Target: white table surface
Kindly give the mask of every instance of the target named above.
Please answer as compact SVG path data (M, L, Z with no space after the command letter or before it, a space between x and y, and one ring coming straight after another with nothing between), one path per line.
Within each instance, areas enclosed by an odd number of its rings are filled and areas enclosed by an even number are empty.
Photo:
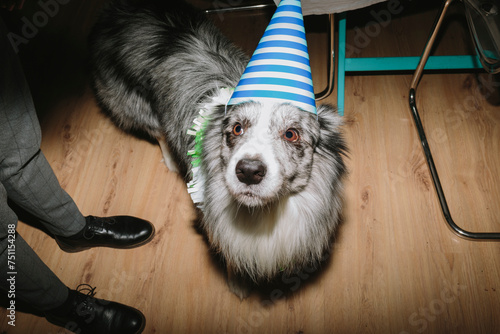
M369 6L373 4L382 2L387 0L302 0L302 5L303 15L315 15L337 13L353 10ZM274 0L277 5L281 0Z

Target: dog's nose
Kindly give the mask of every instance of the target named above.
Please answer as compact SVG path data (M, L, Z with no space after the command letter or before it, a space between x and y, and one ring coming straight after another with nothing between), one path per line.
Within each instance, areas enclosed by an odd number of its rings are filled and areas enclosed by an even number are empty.
M248 185L255 184L259 184L262 180L266 174L267 168L265 164L259 160L246 159L242 159L237 163L235 171L237 177L239 181Z

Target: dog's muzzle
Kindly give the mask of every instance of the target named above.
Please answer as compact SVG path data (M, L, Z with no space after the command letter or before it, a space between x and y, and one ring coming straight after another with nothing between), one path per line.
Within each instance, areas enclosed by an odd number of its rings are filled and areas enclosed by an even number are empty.
M248 185L258 184L262 181L265 176L267 172L267 166L263 162L259 160L247 159L241 159L237 164L235 170L236 175L239 181Z

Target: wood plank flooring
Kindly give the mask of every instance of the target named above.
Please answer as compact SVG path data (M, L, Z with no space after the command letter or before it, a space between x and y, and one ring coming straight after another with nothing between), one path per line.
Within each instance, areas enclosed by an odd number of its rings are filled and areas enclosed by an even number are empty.
M344 217L329 259L321 271L285 278L280 288L267 288L242 301L228 291L223 270L210 254L206 242L194 225L195 214L182 180L165 168L157 145L121 132L98 110L88 85L85 64L85 36L103 2L91 0L60 5L58 11L26 44L20 45L20 53L40 116L43 133L42 148L61 183L85 214L102 215L129 214L153 221L157 232L155 239L148 245L132 250L95 249L75 254L63 253L49 235L21 222L18 230L50 268L71 288L85 282L97 287L97 296L136 306L146 314L146 333L495 333L500 332L500 242L470 242L454 235L445 224L407 103L411 73L377 75L369 73L346 77L345 135L350 149L346 186ZM490 77L484 73L425 73L417 91L419 108L453 217L458 224L473 231L500 231L500 108L493 104L497 92L484 84ZM348 43L357 50L352 56L420 56L438 7L429 1L400 1L401 13L392 15L388 24L377 24L374 15L388 9L387 3L348 13ZM272 15L267 10L219 15L213 17L222 30L246 51L251 53ZM474 51L459 6L447 20L435 54L460 54ZM307 18L309 44L315 84L319 91L326 85L325 56L326 52L325 17ZM0 309L0 333L66 333L35 315L18 311L16 327L8 326L5 309ZM23 12L11 15L11 24L22 25L21 17L31 18L42 8L35 2L27 4ZM334 94L323 102L335 104ZM361 33L369 37L362 42Z

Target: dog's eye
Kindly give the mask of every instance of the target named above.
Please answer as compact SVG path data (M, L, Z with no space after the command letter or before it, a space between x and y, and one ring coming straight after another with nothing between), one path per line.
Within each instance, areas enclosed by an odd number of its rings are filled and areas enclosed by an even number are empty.
M240 125L242 124L236 123L234 127L233 128L233 133L235 136L239 136L243 134L243 127Z
M296 129L290 128L283 134L284 139L290 142L296 142L300 137L298 132Z

